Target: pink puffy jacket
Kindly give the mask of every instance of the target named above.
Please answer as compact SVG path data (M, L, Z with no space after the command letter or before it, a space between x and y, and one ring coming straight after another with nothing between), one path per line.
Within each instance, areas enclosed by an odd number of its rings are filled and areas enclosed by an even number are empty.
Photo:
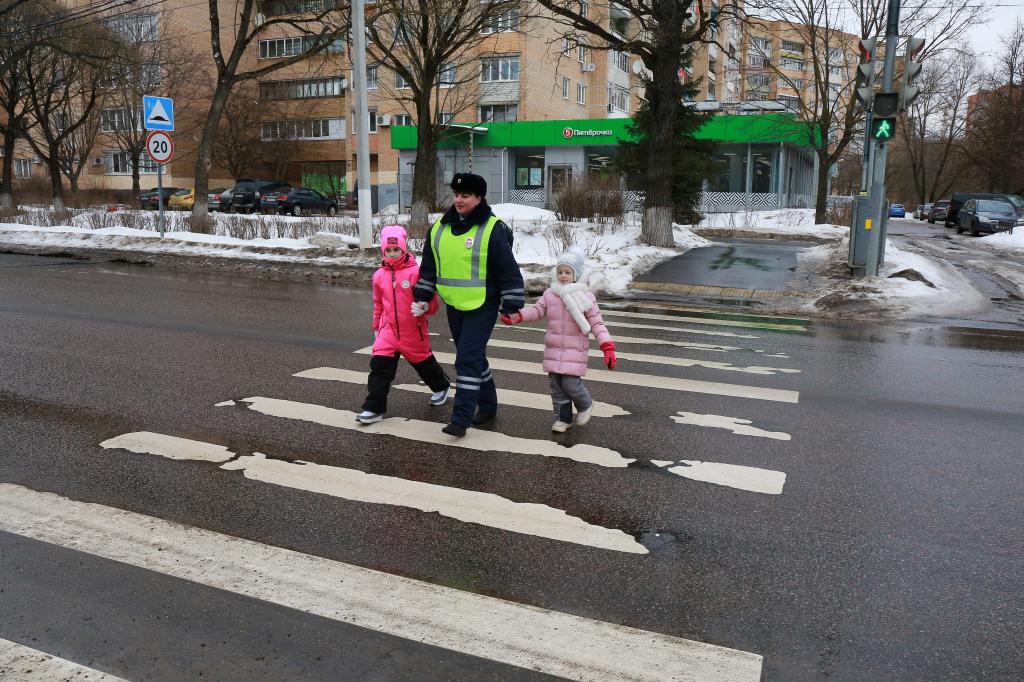
M558 294L549 289L533 304L525 307L521 310L523 321L534 321L547 317L547 329L544 340L543 369L548 372L577 376L586 376L589 346L589 337L583 333ZM588 291L584 293L593 304L585 313L585 317L591 326L591 331L599 343L610 342L612 339L605 325L594 295Z
M415 258L407 249L404 229L397 227L385 227L382 233L382 246L399 246L404 252L403 257L390 264L387 260L373 275L373 328L377 335L371 352L375 355L392 355L397 352L413 363L423 362L431 355L427 316L437 312L439 305L436 295L430 302L427 315L416 317L412 315L411 308L413 300L412 292L419 276L419 267ZM389 245L388 238L394 239Z

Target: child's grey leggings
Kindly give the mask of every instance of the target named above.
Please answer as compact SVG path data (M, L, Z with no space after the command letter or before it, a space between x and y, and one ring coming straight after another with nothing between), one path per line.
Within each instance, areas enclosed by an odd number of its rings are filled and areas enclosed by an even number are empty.
M574 404L577 412L585 410L592 405L592 400L588 390L584 385L581 377L577 376L554 373L549 373L549 380L554 412L557 420L567 423L572 423L572 408Z

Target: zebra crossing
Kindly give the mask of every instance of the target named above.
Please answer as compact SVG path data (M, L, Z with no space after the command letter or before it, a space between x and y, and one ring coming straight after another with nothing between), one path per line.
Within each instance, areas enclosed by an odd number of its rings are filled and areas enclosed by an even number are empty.
M608 326L657 331L660 337L618 336L620 370L590 369L586 381L653 391L660 399L643 414L606 400L615 391L599 392L606 401L595 401L594 417L611 424L624 417L758 440L789 442L800 435L765 428L744 417L690 412L677 397L688 393L729 399L741 415L745 403L771 404L795 417L800 392L771 385L773 381L801 374L788 355L751 346L760 344L758 331L803 334L808 327L796 319L764 322L610 308ZM470 593L451 590L441 595L448 604L472 602L466 624L481 621L494 640L480 643L479 630L450 633L451 613L397 613L385 624L353 610L353 602L365 603L366 595L325 595L331 617L434 645L572 678L695 679L759 680L760 656L594 621L562 623L563 613L546 612L553 624L522 623L537 610L520 613L511 601L499 606L510 611L501 628L494 629L496 605ZM110 457L144 456L204 464L264 485L367 504L434 513L456 522L639 558L651 550L627 530L577 517L551 504L504 497L488 490L471 490L276 455L271 448L237 453L211 435L208 441L138 429L98 443ZM283 425L305 423L356 434L352 437L404 441L424 446L437 467L460 452L471 451L497 457L535 457L616 471L622 476L669 475L681 485L719 486L754 495L783 495L787 473L730 462L681 458L677 452L649 452L647 457L629 456L606 444L587 443L586 430L578 430L580 443L566 444L554 437L536 438L494 430L472 429L460 440L440 432L441 421L391 416L370 426L356 423L353 409L364 395L366 347L355 350L347 367L312 367L290 374L299 387L331 386L331 401L316 402L287 395L255 395L227 399L210 406L211 410L242 410ZM526 326L496 328L488 361L500 387L509 376L532 390L498 388L502 410L551 411L540 359L544 345L529 340L544 329ZM152 527L165 521L59 498L0 484L4 491L2 530L51 539L56 530L33 527L29 512L34 506L67 507L67 518L95 513L110 523ZM239 576L225 574L204 583L324 615L310 604L322 586L291 582L293 593L287 598L240 586ZM200 540L229 553L252 552L265 576L267 549L196 528L161 527L160 538L184 533L178 545ZM111 549L111 557L178 576L172 551L163 564L142 547ZM536 628L551 626L585 633L562 644L581 653L577 656L543 647ZM417 581L380 574L370 594L418 593ZM356 567L329 561L315 569L345 574ZM399 383L391 388L402 393L430 393L424 385ZM68 546L83 547L81 528L66 529ZM743 353L756 353L760 364L746 364L723 359ZM690 370L722 377L722 381L673 376ZM630 345L664 348L668 354L633 353ZM434 350L441 364L454 363L453 352ZM416 618L422 632L395 625ZM438 591L421 596L438 610ZM303 554L290 561L326 562ZM504 352L533 356L528 360L505 357ZM705 343L707 336L730 340L726 343ZM189 571L186 579L199 580L197 571ZM673 377L660 375L662 368L671 368ZM131 543L129 530L119 541ZM397 587L388 580L409 581ZM791 366L766 362L769 357Z

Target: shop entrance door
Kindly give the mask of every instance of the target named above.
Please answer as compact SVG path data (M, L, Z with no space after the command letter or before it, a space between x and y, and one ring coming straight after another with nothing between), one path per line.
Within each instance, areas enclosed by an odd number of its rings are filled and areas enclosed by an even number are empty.
M556 195L566 188L572 182L573 172L573 166L550 166L548 169L548 187L552 196Z

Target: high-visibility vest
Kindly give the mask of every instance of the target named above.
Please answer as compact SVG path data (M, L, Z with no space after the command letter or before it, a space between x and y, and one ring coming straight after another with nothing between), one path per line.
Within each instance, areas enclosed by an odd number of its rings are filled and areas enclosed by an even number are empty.
M487 256L490 237L498 218L492 214L484 224L475 226L461 236L454 235L451 226L437 221L431 229L432 249L435 262L437 293L447 305L463 311L474 310L483 305L486 298Z

